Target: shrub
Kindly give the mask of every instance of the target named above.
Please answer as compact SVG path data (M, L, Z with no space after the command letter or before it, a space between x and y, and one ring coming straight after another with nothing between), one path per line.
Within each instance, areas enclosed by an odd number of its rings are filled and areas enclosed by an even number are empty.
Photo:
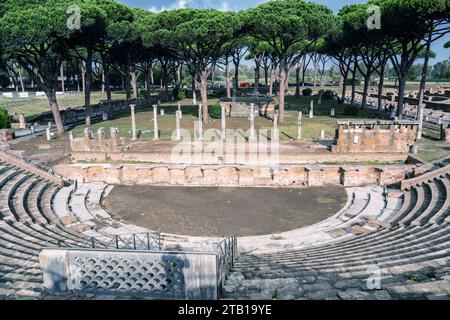
M5 109L1 108L0 109L0 129L6 129L10 127L10 121L8 113Z
M306 88L302 90L302 95L305 96L311 96L313 91L311 88Z
M355 105L349 105L345 107L344 111L344 115L349 116L358 116L359 112L359 107Z
M217 98L225 97L227 93L227 89L225 88L216 88L218 89L214 89L214 96L219 97Z
M322 99L327 100L333 100L335 96L335 92L331 90L321 90L320 89L319 94L322 95Z
M210 117L216 119L220 119L221 117L221 106L220 104L216 104L209 108L209 113Z
M139 97L143 97L145 99L150 99L151 97L151 96L147 90L143 89L139 89L138 91L138 95Z
M173 89L173 92L172 92L174 100L182 100L186 98L185 92L177 86Z

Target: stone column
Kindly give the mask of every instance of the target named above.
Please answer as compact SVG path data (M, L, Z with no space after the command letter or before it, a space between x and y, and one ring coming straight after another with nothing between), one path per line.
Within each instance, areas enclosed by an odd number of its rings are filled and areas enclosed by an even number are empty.
M51 141L52 139L51 133L51 129L47 127L46 130L46 137L47 141Z
M104 145L105 143L105 129L106 128L102 127L97 130L98 141L99 145Z
M254 109L254 105L255 104L251 103L250 108L250 128L249 141L253 141L256 139L255 128L255 120Z
M320 140L325 140L325 130L321 130L320 133Z
M92 129L89 127L84 129L84 142L87 144L89 144L92 137Z
M314 118L314 102L312 99L310 105L309 118L313 119L311 118Z
M336 115L335 110L335 108L331 108L330 115L330 116L334 117Z
M222 105L221 108L221 134L222 140L226 141L226 110L224 105Z
M302 138L302 112L301 110L298 114L297 125L297 140L301 140Z
M274 115L272 138L272 139L278 141L279 139L279 135L278 122L279 117L278 110L277 110Z
M181 139L181 112L182 111L178 110L176 112L176 141L180 141Z
M153 140L156 141L160 140L159 139L159 135L158 118L158 105L153 105L153 113L154 131L154 136Z
M203 121L200 119L199 121L195 121L194 123L195 129L196 137L195 137L197 141L202 141L203 139Z
M163 116L165 115L165 110L164 109L160 109L160 115Z
M118 146L119 144L119 138L118 129L116 128L111 128L110 131L110 142L112 146Z
M25 116L22 114L20 114L19 117L19 128L22 129L26 129L26 123Z
M202 106L200 103L198 111L198 119L202 119Z
M182 112L181 105L182 104L178 103L178 109L180 120L183 118Z
M131 113L132 131L132 141L136 141L137 139L137 133L136 122L135 107L137 107L133 104L130 105Z

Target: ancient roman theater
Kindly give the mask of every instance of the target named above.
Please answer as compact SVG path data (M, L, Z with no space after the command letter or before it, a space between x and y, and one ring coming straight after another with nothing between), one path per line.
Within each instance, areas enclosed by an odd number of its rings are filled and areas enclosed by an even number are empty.
M161 300L181 301L183 313L195 312L193 299L205 305L253 306L260 312L278 304L273 300L450 300L450 65L449 60L450 0L392 0L348 1L262 0L258 1L160 0L151 2L128 0L0 0L0 300L157 300L142 313L153 316L158 308L172 320L174 313ZM127 317L134 308L118 308L118 304L94 311L126 312ZM63 312L88 314L84 308L68 308ZM314 308L314 315L328 309L336 315L336 308ZM62 316L50 307L41 314ZM353 305L344 311L346 315L355 314ZM199 320L201 315L177 314ZM301 305L294 314L306 314ZM416 312L417 306L399 310ZM248 303L241 300L268 301Z

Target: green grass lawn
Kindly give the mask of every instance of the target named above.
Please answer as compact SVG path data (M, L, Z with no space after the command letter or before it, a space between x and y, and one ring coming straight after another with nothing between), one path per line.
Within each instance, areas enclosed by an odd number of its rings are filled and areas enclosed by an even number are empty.
M449 155L450 149L450 144L442 141L430 138L424 137L419 143L419 149L418 156L423 160L427 162L433 162L444 157Z
M322 100L322 104L318 105L318 97L287 97L285 124L280 126L280 137L283 141L296 138L298 112L303 111L303 118L302 135L304 139L319 139L321 130L325 130L327 138L331 139L334 138L337 120L352 119L370 119L369 114L362 112L360 116L354 118L343 115L345 106L338 106L336 101ZM160 131L160 139L164 141L170 141L172 133L176 128L175 121L175 112L177 109L178 102L169 102L161 105L161 108L165 110L165 116L158 115L158 123ZM153 129L153 115L152 108L148 107L137 113L137 127L141 132L140 141L149 141L154 137L150 131ZM128 115L123 115L112 120L95 124L92 127L94 131L103 126L107 130L112 127L118 128L123 136L131 139L131 117ZM185 99L180 102L183 112L182 128L188 130L193 134L194 130L194 122L198 120L198 106L192 106L192 99ZM249 121L245 118L227 118L227 129L249 129ZM273 125L272 121L262 117L255 119L255 129L271 129ZM221 124L220 119L212 119L209 123L204 125L204 130L211 129L221 129ZM309 119L308 114L311 99L315 101L315 118ZM75 135L83 135L84 125L76 127L73 131ZM330 111L333 106L336 110L336 117L330 117ZM219 101L218 99L209 99L209 105L213 105Z
M50 111L49 104L46 97L39 97L41 98L19 99L0 99L0 106L6 109L9 113L18 115L19 114L23 114L27 117L37 116ZM84 93L68 93L63 96L58 96L57 98L60 109L62 110L73 107L84 105ZM91 98L92 104L97 104L102 100L106 100L106 93L97 92L93 92ZM125 94L121 92L115 92L111 95L113 99L125 99Z

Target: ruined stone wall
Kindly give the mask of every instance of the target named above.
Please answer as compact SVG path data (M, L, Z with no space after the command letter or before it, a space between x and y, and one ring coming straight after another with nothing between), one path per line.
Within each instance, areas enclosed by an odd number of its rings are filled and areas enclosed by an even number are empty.
M97 139L94 139L93 132L91 128L85 128L83 137L75 138L72 131L70 134L70 143L72 152L86 153L95 152L116 152L120 153L126 151L129 147L126 143L126 139L119 136L119 132L117 128L111 128L109 138L106 137L106 133L105 128L99 128L97 131Z
M230 166L193 166L157 165L145 165L127 164L121 165L99 164L78 164L68 165L62 164L54 167L54 171L68 179L84 182L102 182L110 184L133 185L178 186L222 186L245 187L301 187L308 186L341 185L348 187L352 186L379 185L388 185L405 179L407 172L412 172L416 166L412 165L380 166L322 166L318 165L304 166L281 166L277 168L265 167Z
M338 122L338 127L334 144L331 150L336 153L410 153L411 146L415 145L418 126L416 123L408 121L399 122L385 121L374 121L370 122Z

